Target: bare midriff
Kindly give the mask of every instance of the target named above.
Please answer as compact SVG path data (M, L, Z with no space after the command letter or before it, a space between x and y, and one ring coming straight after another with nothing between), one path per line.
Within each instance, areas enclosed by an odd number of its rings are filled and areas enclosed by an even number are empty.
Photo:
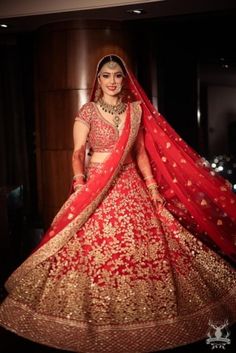
M111 154L111 152L94 152L91 157L90 160L91 163L101 163L105 162L105 161ZM129 153L126 158L124 162L124 164L131 163L133 160L131 153Z

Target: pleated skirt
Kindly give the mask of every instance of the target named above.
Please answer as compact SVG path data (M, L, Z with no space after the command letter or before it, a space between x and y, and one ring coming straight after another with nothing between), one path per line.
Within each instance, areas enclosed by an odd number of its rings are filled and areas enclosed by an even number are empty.
M229 263L197 239L163 206L157 211L150 198L145 185L133 162L123 166L104 199L82 227L60 250L35 267L21 278L17 287L9 294L0 307L0 325L24 337L39 343L65 350L84 353L140 353L157 351L188 344L214 335L211 324L217 325L224 322L229 325L236 320L236 273ZM103 166L98 163L90 166L89 175Z

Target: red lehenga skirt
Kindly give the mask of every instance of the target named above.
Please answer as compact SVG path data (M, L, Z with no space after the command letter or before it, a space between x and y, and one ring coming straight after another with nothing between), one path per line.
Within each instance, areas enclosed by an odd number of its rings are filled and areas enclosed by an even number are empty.
M190 343L205 338L209 329L208 321L216 322L228 320L229 324L236 320L236 271L218 255L194 237L163 207L158 217L144 185L133 162L123 167L103 201L84 225L65 246L52 256L36 267L21 280L20 284L5 300L0 308L0 323L11 331L37 342L70 351L92 353L140 353L157 351ZM102 168L102 164L92 164L89 169L90 176L96 168Z

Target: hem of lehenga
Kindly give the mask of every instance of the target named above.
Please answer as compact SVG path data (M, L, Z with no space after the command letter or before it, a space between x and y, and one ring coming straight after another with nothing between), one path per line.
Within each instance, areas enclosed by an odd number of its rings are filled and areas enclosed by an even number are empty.
M13 332L21 336L36 342L49 346L61 349L84 353L94 353L99 351L101 353L143 353L158 350L168 349L192 343L206 338L209 330L209 320L217 322L228 320L228 325L232 325L236 320L236 288L222 297L216 302L210 304L197 312L176 318L131 324L130 323L107 325L91 324L80 322L67 318L54 317L39 313L26 305L18 302L13 299L8 297L0 310L0 325ZM122 341L122 348L120 345ZM95 344L95 351L93 348Z

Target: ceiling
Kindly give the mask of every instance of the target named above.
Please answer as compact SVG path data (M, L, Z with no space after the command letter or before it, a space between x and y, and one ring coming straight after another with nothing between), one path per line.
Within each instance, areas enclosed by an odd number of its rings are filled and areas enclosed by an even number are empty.
M6 33L32 31L48 23L72 20L98 20L121 21L129 21L143 19L157 19L166 18L174 16L178 16L198 14L217 13L224 11L229 11L236 10L236 0L170 0L148 1L145 2L136 0L131 2L127 0L116 1L106 0L86 0L76 1L76 4L84 5L79 8L79 6L65 9L62 5L56 9L52 7L45 8L42 14L42 7L27 8L27 4L39 4L45 1L27 0L6 0L4 6L0 0L0 23L8 25L8 28L0 28L0 33ZM143 13L139 15L128 12L133 9L142 9ZM65 3L65 0L57 0L57 4ZM67 0L70 3L75 3L75 1ZM51 0L54 4L56 0ZM12 6L17 3L17 7ZM21 9L20 4L24 5ZM87 9L85 5L87 2ZM25 16L26 13L30 15ZM100 6L98 9L98 3Z
M143 0L137 0L133 1L127 0L39 0L9 0L6 2L0 2L0 13L2 18L35 15L54 13L69 12L77 11L82 10L86 10L106 8L117 6L123 6L127 5L143 3ZM156 2L161 2L166 0L146 0L145 3Z

